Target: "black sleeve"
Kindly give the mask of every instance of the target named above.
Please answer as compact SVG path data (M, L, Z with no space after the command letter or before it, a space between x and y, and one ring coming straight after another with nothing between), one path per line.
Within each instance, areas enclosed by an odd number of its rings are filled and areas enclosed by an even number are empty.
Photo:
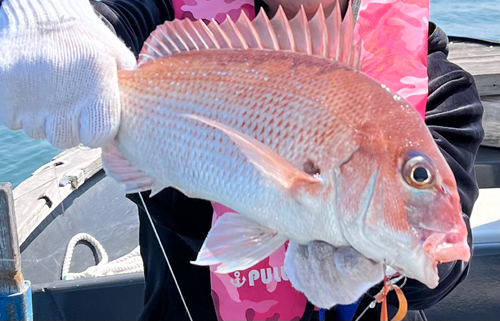
M472 248L472 239L469 219L479 192L475 177L474 164L479 146L484 136L482 125L483 108L472 76L461 68L447 60L447 49L430 52L428 59L429 93L425 121L436 142L455 175L461 202L463 215L469 234L468 243ZM408 302L408 310L421 310L426 309L437 303L453 290L457 285L465 279L469 269L469 264L461 261L438 265L440 284L432 290L418 281L408 280L403 289ZM388 297L388 304L398 307L398 302L393 290ZM372 296L382 289L380 285L368 291ZM439 28L436 32L442 32Z
M91 0L94 9L104 17L114 28L116 33L137 56L140 51L144 42L157 25L161 24L166 21L174 20L174 11L170 0L103 0L99 1Z

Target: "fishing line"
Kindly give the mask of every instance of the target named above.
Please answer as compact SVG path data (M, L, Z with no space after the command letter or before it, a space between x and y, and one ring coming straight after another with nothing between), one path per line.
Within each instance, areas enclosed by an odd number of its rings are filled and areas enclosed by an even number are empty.
M141 193L138 193L150 222L153 230L158 241L160 247L162 251L167 264L169 269L182 301L189 318L190 321L193 321L190 312L186 303L183 295L172 268L164 248L160 238L148 209L146 204L143 198Z
M371 302L356 319L355 321L359 321L364 314L369 310L367 309L371 309L375 308L377 302L375 301L377 300L375 300Z
M50 180L32 189L27 191L26 193L19 195L14 195L14 200L16 200L25 196L31 193L35 190L45 186L52 183Z
M402 284L400 286L396 286L400 289L402 288L406 285L407 279L407 277L403 275L397 275L396 273L396 276L391 277L387 280L387 284L390 284L395 285L402 280L403 280ZM359 321L362 317L368 310L368 309L372 309L376 307L377 302L377 298L371 302L355 320L355 321ZM383 268L385 273L387 272L386 265L384 262ZM396 314L400 313L398 309L398 311ZM405 313L406 315L406 311L405 309ZM396 318L396 316L392 319ZM384 286L385 288L385 283ZM399 294L398 297L399 299Z
M362 317L368 310L368 309L372 309L376 307L377 302L376 298L375 300L371 302L355 320L355 321L359 321ZM384 263L382 267L384 275L385 278L387 271L387 267L384 259Z
M56 186L56 190L58 191L60 201L60 205L62 209L62 215L66 214L65 213L64 200L62 197L60 188L57 175L57 165L54 161L53 165L55 181Z

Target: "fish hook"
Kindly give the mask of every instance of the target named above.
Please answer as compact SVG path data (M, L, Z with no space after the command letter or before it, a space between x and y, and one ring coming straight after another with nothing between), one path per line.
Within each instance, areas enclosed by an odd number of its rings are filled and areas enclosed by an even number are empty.
M405 316L408 310L407 301L405 296L401 288L406 284L407 278L407 277L398 273L390 276L384 275L384 285L379 293L375 295L374 299L356 319L355 321L359 321L363 315L368 311L366 310L375 308L377 302L382 304L380 319L380 321L388 321L387 300L386 301L387 295L391 290L394 290L397 296L399 302L399 306L398 310L396 314L390 321L401 321ZM396 283L402 280L403 278L403 283L399 286L396 285ZM385 271L385 264L384 269Z
M401 321L405 316L408 310L407 300L402 290L401 289L406 283L407 278L397 273L389 277L390 276L384 275L384 285L380 292L375 296L375 301L382 304L380 319L382 321L388 321L387 300L387 294L392 290L394 290L398 298L399 306L395 316L390 321ZM400 287L395 284L402 279L405 278L401 287Z

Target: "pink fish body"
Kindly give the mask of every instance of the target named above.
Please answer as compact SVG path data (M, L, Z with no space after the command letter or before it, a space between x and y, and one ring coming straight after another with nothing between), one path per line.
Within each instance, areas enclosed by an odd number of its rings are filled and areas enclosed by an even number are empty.
M249 268L271 254L288 240L303 244L319 240L338 246L352 246L371 259L381 261L432 288L438 285L436 263L469 259L466 227L463 221L454 177L426 127L412 106L384 86L352 68L358 67L359 47L352 46L352 34L339 24L338 10L326 19L321 9L309 23L304 12L289 22L281 10L270 22L262 13L252 23L243 14L237 22L227 19L223 24L177 21L163 25L150 37L141 57L142 61L138 70L119 72L119 84L122 97L121 127L116 141L102 152L106 172L127 185L128 192L153 189L153 193L171 185L191 197L207 199L224 205L242 214L225 214L215 223L195 263L206 265L219 264L217 272L226 273Z

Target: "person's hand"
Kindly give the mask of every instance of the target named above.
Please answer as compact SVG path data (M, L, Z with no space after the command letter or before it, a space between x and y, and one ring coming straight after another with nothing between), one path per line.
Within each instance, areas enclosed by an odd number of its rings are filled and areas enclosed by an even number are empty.
M113 139L118 130L120 117L120 103L117 76L117 69L133 69L137 65L134 55L99 18L88 0L4 0L0 8L0 121L12 130L23 129L31 138L40 139L46 138L57 148L67 148L82 144L92 147L104 146Z
M337 248L325 242L315 241L305 245L300 245L290 241L285 258L285 269L289 279L294 288L304 293L311 303L321 308L329 308L337 304L350 304L357 301L366 291L383 280L384 274L383 265L368 259L351 247L341 247Z

